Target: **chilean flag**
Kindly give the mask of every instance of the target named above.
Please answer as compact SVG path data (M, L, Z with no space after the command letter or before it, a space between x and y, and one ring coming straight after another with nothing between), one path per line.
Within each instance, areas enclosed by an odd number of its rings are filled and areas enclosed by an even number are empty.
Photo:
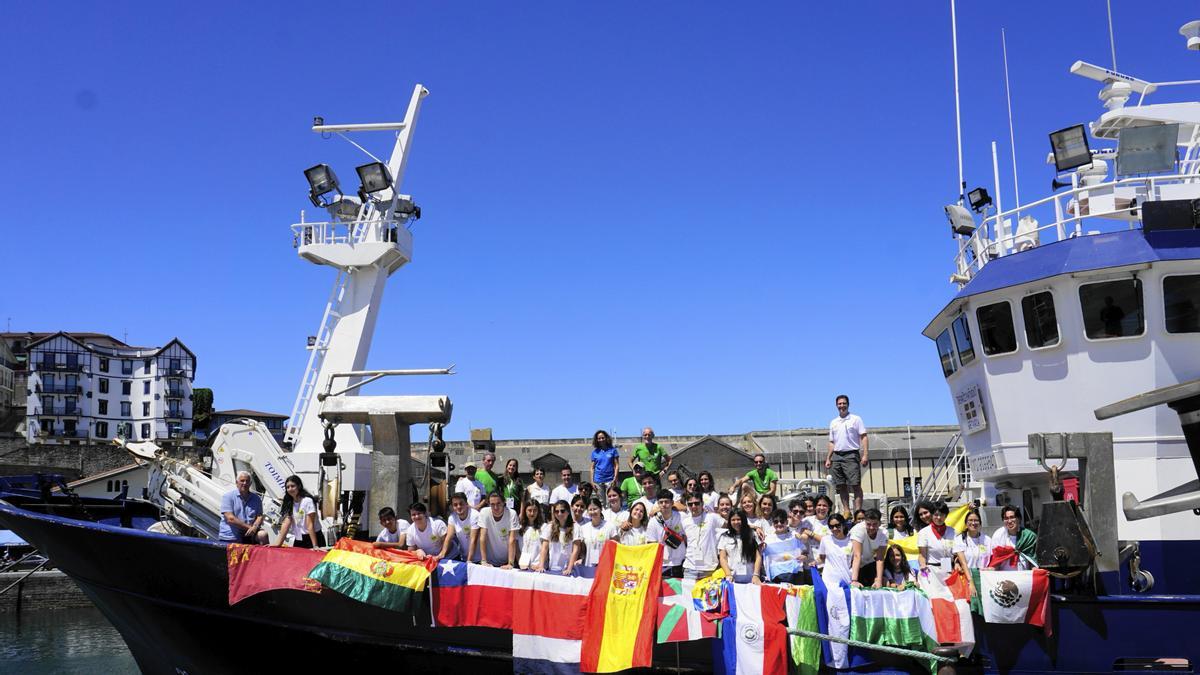
M431 576L433 582L434 625L450 627L459 626L480 626L505 629L511 629L513 620L513 571L471 563L443 560Z
M788 638L785 625L785 601L788 594L782 587L768 585L732 584L734 590L730 595L730 616L722 620L721 639L715 643L714 663L716 672L725 675L757 675L787 672L787 660Z

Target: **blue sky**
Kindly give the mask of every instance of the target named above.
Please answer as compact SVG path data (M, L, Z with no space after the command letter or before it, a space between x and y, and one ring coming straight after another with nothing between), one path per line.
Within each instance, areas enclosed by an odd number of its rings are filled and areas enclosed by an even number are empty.
M498 438L584 436L601 427L627 435L650 423L662 434L724 433L828 423L836 393L846 392L869 425L950 423L954 417L932 344L919 332L950 296L953 247L940 207L956 198L949 3L460 3L57 3L9 6L0 48L6 68L0 176L8 197L6 276L0 316L12 329L100 331L152 346L178 336L199 355L197 385L214 388L217 406L289 412L334 272L299 260L291 246L289 226L307 205L303 168L326 161L349 183L361 156L347 144L308 132L314 114L332 123L400 120L415 82L428 87L403 189L421 204L425 216L415 227L415 260L391 278L368 365L382 369L457 365L458 375L373 385L367 393L448 393L456 405L449 438L465 438L468 425L493 427ZM1000 141L1003 198L1013 200L999 32L1007 28L1022 197L1044 197L1050 180L1045 133L1099 116L1098 84L1066 73L1074 59L1111 64L1103 2L962 3L958 10L967 181L992 187L990 140ZM1194 16L1195 4L1113 2L1119 70L1153 81L1192 79L1199 56L1185 51L1176 29ZM388 136L358 137L380 154L391 149ZM1187 91L1166 90L1154 100L1176 100Z

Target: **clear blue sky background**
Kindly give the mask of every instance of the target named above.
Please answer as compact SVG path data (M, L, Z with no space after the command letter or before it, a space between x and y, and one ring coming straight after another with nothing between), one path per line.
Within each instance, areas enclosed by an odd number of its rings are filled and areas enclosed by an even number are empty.
M628 435L649 422L662 434L719 433L828 423L835 393L846 392L869 425L948 423L955 420L932 344L919 332L949 297L953 244L940 209L956 197L949 3L616 3L50 3L7 6L0 51L6 66L0 179L6 193L5 279L0 315L15 330L102 331L148 346L179 336L199 357L197 385L214 388L217 406L289 412L334 272L297 258L288 228L307 205L303 168L326 161L350 184L361 155L339 139L324 140L307 129L317 113L332 123L400 120L415 82L428 86L404 187L424 208L415 230L416 259L388 285L369 365L380 368L459 366L456 377L398 380L368 392L447 393L457 405L449 437L465 438L468 425L493 427L498 438L587 435L600 426ZM989 141L1001 141L1001 183L1011 204L1011 187L999 28L1007 27L1023 198L1044 197L1051 177L1046 132L1099 116L1098 84L1066 73L1074 59L1111 64L1103 1L960 3L960 55L968 182L992 186ZM1196 4L1114 1L1119 67L1132 75L1159 81L1193 78L1200 56L1185 51L1177 27L1198 15ZM381 153L391 149L387 135L359 137Z

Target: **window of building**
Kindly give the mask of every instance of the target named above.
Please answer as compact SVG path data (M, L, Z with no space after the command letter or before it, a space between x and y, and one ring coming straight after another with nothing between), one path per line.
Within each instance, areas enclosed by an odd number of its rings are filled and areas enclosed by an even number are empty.
M99 357L99 370L102 372L108 372L109 368L109 359L106 357Z
M1017 343L1012 315L1011 306L1006 301L983 306L977 309L976 314L978 326L984 353L989 356L1017 351Z
M131 417L131 403L128 401L121 401L121 417Z
M77 398L69 396L64 398L64 414L74 414L76 409L77 402Z
M78 376L73 374L65 376L66 393L77 393L78 383Z
M131 394L131 381L125 380L127 381L122 381L122 395L127 396Z
M144 359L144 373L148 375L151 371L151 359Z
M132 374L133 371L132 360L127 360L122 360L122 374Z
M146 417L150 415L150 402L142 402L142 417Z
M115 492L114 487L114 481L112 480L107 480L106 485L106 491L111 492Z
M176 401L173 400L169 402L169 415L172 417L181 417L180 404Z
M957 368L954 352L952 338L948 327L936 339L936 345L944 376L948 377L956 372Z
M52 374L43 374L41 377L43 386L45 391L52 393L54 391L55 381L55 376Z
M1025 296L1021 302L1027 341L1028 346L1032 349L1056 345L1059 341L1059 332L1052 294L1048 291L1044 291Z
M1140 280L1132 278L1112 281L1099 282L1080 286L1079 295L1086 336L1091 339L1106 339L1141 335L1144 331L1142 288Z
M43 411L49 414L53 409L54 396L43 395L42 398L42 403Z
M127 438L133 438L133 426L132 422L126 422L121 424L121 433L122 437Z
M173 397L182 397L182 389L180 380L176 379L172 379L168 381L168 396Z
M182 370L181 363L181 359L177 358L171 358L169 361L169 369L174 372L180 371Z
M42 364L44 369L54 369L56 365L56 358L55 353L51 352L44 352Z
M966 365L974 360L975 354L966 316L961 314L952 324L953 331L958 353L960 365Z
M1165 326L1168 333L1200 333L1200 275L1179 275L1163 278L1163 287Z
M98 407L98 414L103 415L108 415L108 399L98 399L97 403Z
M95 425L95 434L97 438L107 438L108 434L108 422L97 422Z
M40 423L40 429L44 432L48 434L53 433L54 425L53 419L42 419Z
M143 383L143 394L146 395L150 394L150 390L151 384L149 380L145 380Z
M77 353L68 353L66 356L66 364L68 368L77 368L79 365L79 357Z
M63 422L63 427L64 435L69 436L76 436L76 420L72 419L64 419Z
M144 440L148 440L150 437L150 433L151 425L148 423L142 423L141 426L141 438Z
M109 393L109 382L108 378L99 378L98 389L99 393Z

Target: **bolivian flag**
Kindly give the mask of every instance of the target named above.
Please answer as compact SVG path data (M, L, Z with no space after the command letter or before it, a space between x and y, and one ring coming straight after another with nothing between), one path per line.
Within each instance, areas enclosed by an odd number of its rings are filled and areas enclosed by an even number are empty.
M606 543L601 555L590 594L582 646L580 669L585 672L606 673L651 665L653 647L655 640L658 595L661 585L662 548L658 543L630 546L610 540Z
M430 557L420 561L412 552L373 548L371 543L342 538L309 573L309 577L320 582L324 587L365 603L397 611L406 611L413 594L422 592L436 563Z

